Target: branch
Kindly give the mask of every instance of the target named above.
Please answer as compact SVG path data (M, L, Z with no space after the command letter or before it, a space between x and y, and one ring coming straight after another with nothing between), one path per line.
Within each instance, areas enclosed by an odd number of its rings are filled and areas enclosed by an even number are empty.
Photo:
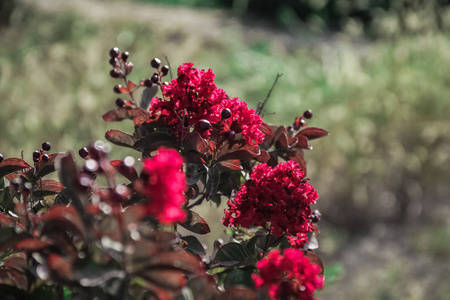
M261 116L263 115L264 106L265 106L279 78L283 75L282 73L278 73L272 86L268 93L268 94L263 102L259 102L257 106L256 113Z
M164 58L167 62L168 67L169 65L169 72L171 79L173 79L172 68L169 61L168 57L165 55L164 54Z

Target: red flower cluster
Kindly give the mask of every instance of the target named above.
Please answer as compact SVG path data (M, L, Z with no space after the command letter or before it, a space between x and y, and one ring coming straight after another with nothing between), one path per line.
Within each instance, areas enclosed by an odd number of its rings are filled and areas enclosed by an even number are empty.
M276 236L282 236L285 232L289 237L289 241L293 247L302 248L307 241L307 234L313 230L309 218L311 214L310 204L314 204L319 197L313 186L308 183L304 177L304 172L302 172L296 163L292 161L284 163L279 163L274 169L266 164L260 164L255 167L251 175L251 179L244 184L233 200L228 201L228 210L225 210L225 216L222 222L226 226L230 225L235 226L240 225L247 228L252 225L265 227L269 223L271 233Z
M241 134L247 143L256 145L262 142L264 135L258 128L262 123L262 118L256 115L254 109L249 109L246 103L237 99L239 98L230 99L224 91L218 88L214 82L215 75L210 68L208 71L193 68L193 63L185 63L178 68L178 78L172 80L170 84L163 87L163 92L164 100L157 98L153 98L149 109L153 116L157 116L164 119L166 124L173 126L175 133L178 137L182 136L183 127L192 127L205 138L209 138L210 131L199 127L199 120L206 120L215 125L221 121L221 111L225 108L231 109L231 118L223 121L229 126L224 126L226 129L221 132L223 135L226 131L233 130L237 134Z
M152 158L144 161L144 168L142 173L146 181L143 188L143 193L148 199L148 203L146 206L146 213L157 218L161 223L168 224L172 224L176 222L180 222L185 220L185 213L180 207L185 201L184 191L186 187L186 181L185 174L180 170L183 164L183 160L176 150L160 148L157 155Z
M268 254L266 259L262 260L257 263L257 267L260 275L252 274L253 279L257 288L263 286L268 288L271 299L285 299L291 297L303 300L312 300L314 291L323 288L324 277L319 275L321 271L319 266L313 264L303 255L303 251L296 249L286 249L282 255L279 250L272 251Z

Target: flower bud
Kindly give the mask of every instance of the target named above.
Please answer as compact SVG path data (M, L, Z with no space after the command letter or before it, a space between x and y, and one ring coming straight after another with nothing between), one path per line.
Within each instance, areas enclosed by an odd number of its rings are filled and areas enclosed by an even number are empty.
M160 59L156 58L152 59L150 63L151 67L156 68L154 69L158 69L161 63Z
M116 57L120 54L119 49L120 48L115 47L111 49L110 48L109 54L111 58L115 58Z
M203 119L198 122L198 124L199 128L203 131L205 131L209 130L211 125L209 121L204 119Z
M311 119L313 115L312 110L308 110L303 113L303 117L307 119Z
M222 120L223 120L227 119L231 117L231 110L227 108L226 108L222 110L221 115Z

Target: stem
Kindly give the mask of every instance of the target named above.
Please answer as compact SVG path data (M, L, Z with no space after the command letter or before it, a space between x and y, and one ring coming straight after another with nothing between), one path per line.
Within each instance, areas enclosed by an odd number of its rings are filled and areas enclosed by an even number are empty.
M165 61L166 60L169 67L169 73L172 80L173 78L172 69L168 58L165 54L164 56Z
M125 299L128 297L126 297L128 292L128 288L130 280L129 276L127 274L126 276L123 280L119 289L118 294L118 298L116 299Z
M268 93L268 94L263 102L258 103L257 107L256 112L258 115L263 116L263 111L264 107L266 104L279 78L283 75L282 73L278 73L272 86Z

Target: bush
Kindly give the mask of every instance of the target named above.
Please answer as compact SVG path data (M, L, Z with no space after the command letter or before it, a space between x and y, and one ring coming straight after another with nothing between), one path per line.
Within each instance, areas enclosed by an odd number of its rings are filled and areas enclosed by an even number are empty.
M104 137L111 143L136 150L142 154L142 163L132 156L112 161L108 159L109 145L99 141L78 150L78 155L86 161L81 169L76 166L73 152L49 154L52 146L46 141L39 151L33 152L33 165L20 158L0 158L1 207L0 250L2 261L0 283L5 299L23 298L140 299L267 299L312 299L315 290L323 287L323 264L314 251L317 247L319 213L311 208L318 198L317 193L306 177L306 165L302 151L310 149L309 141L329 134L323 129L307 126L307 120L313 116L310 110L297 117L291 126L270 125L263 122L264 107L270 95L253 110L237 98L231 98L214 83L214 73L194 68L192 63L185 63L178 68L177 77L169 82L162 81L171 71L156 58L149 62L155 72L148 78L135 83L128 78L133 68L128 53L113 47L110 51L111 76L124 82L114 86L114 91L122 97L114 101L117 107L103 115L104 121L113 122L131 119L134 125L134 132L130 134L117 130L109 130ZM220 205L223 198L228 199L223 225L228 226L229 242L215 240L213 255L208 258L204 247L194 234L203 235L210 232L210 225L192 208L210 202ZM58 171L60 181L45 177ZM185 235L178 233L179 225L192 233ZM137 100L137 90L141 90L141 100Z

